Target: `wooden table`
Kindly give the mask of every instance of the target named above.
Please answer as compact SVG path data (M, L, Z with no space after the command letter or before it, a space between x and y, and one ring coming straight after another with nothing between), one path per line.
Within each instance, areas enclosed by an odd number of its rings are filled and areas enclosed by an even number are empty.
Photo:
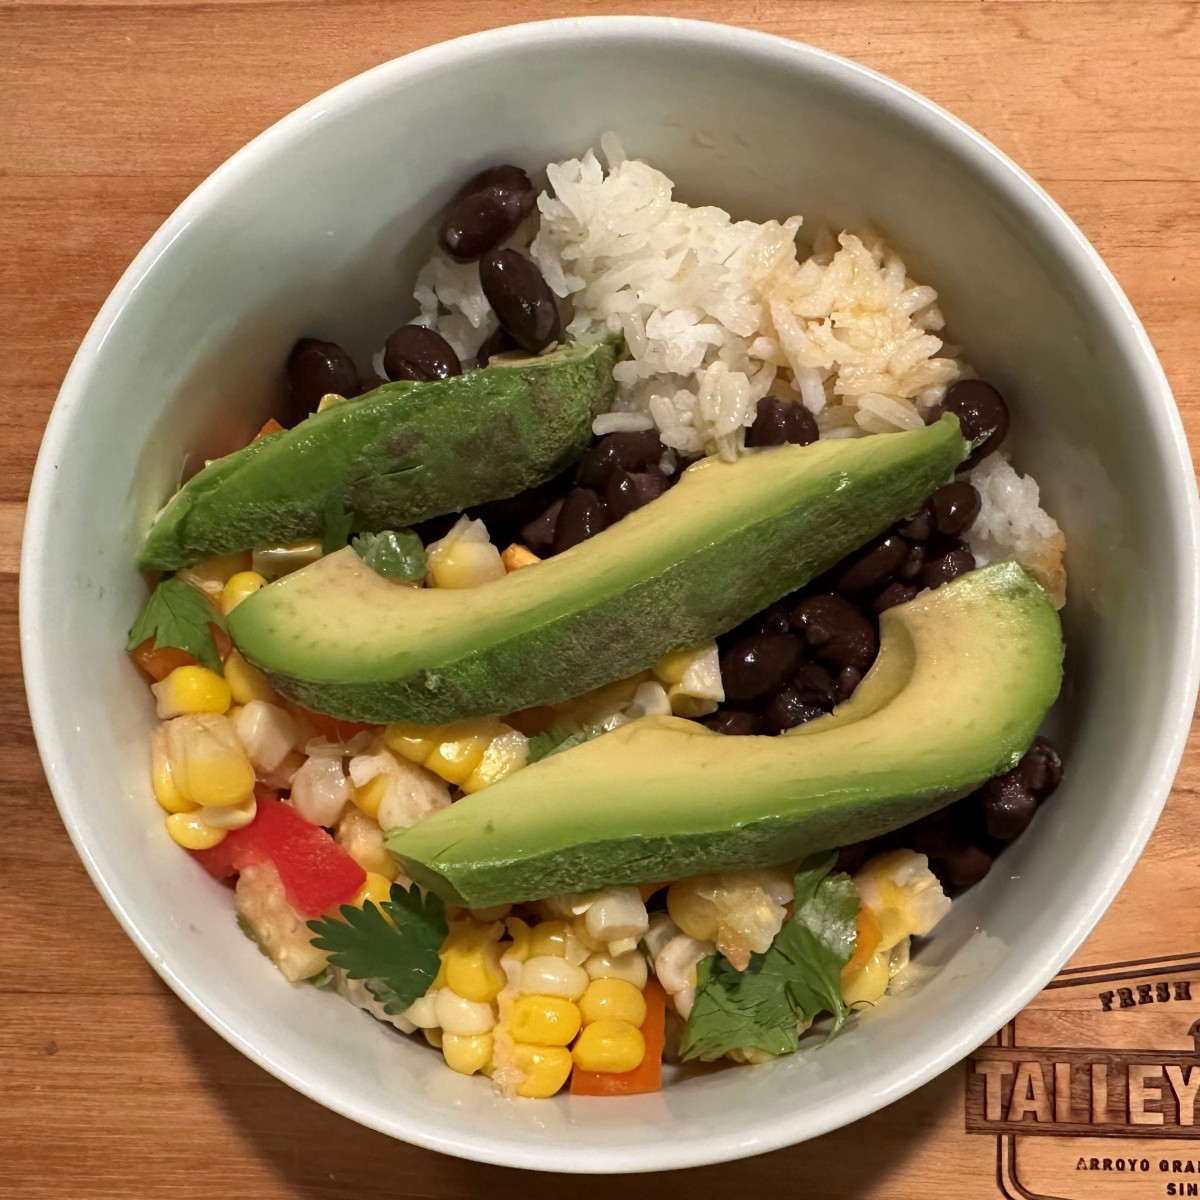
M0 1193L24 1198L299 1197L602 1196L613 1183L529 1175L439 1157L363 1130L287 1089L232 1050L174 998L122 934L74 856L46 789L25 710L17 648L17 564L23 505L42 429L69 361L100 304L134 254L171 210L226 156L290 109L348 76L413 48L505 21L607 11L695 16L765 29L858 59L927 94L983 132L1042 182L1091 238L1123 284L1158 348L1193 440L1200 436L1197 316L1200 309L1200 5L1179 0L996 0L845 0L602 4L532 0L521 10L476 0L222 0L210 3L0 0L0 360L8 371L0 452L0 793L4 809L0 845ZM997 1195L997 1140L963 1132L964 1070L958 1067L905 1101L855 1126L794 1149L685 1175L621 1181L623 1194L649 1197L667 1186L741 1195L968 1197ZM1155 838L1117 902L1075 961L1085 965L1195 950L1200 944L1195 802L1200 756L1193 744ZM1166 1174L1140 1183L1121 1175L1119 1195L1169 1195ZM1200 1159L1200 1142L1176 1142L1175 1157Z

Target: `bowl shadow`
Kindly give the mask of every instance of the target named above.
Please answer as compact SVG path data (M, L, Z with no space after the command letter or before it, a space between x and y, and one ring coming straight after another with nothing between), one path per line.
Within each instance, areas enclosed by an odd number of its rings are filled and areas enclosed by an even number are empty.
M945 1122L962 1092L958 1069L949 1071L905 1099L852 1125L802 1144L755 1157L749 1178L744 1160L672 1172L629 1174L615 1180L607 1175L563 1175L500 1167L446 1156L390 1138L332 1112L280 1082L239 1053L174 998L167 1006L181 1043L191 1055L210 1093L243 1136L249 1153L271 1168L290 1194L310 1200L336 1200L353 1195L388 1196L399 1200L520 1194L526 1200L557 1200L566 1193L576 1200L610 1200L615 1189L630 1200L696 1193L701 1188L742 1196L748 1183L768 1194L792 1194L802 1184L806 1200L853 1200L886 1194L901 1196L894 1183L898 1167L921 1146L923 1136Z

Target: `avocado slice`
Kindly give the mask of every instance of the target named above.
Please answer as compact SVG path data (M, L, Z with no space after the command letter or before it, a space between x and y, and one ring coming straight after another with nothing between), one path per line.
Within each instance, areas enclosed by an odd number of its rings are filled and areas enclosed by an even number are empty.
M412 826L388 832L387 845L406 874L450 902L479 907L607 886L766 866L872 837L914 821L1017 763L1060 690L1063 649L1058 615L1040 586L1018 564L1004 563L974 571L882 614L880 655L852 697L830 715L776 737L722 735L675 717L644 718L530 766Z
M689 467L674 488L594 537L560 555L470 590L401 588L374 574L352 550L340 551L257 592L229 614L230 633L241 652L268 675L276 689L307 707L348 719L379 722L402 719L429 724L553 703L645 669L671 651L696 645L733 626L805 583L911 511L951 474L968 449L953 415L932 426L892 435L765 448L730 464L711 457Z
M540 357L520 359L431 383L389 383L362 397L332 405L287 430L257 439L239 451L209 463L168 502L148 534L137 560L142 569L175 569L215 555L267 544L324 535L329 522L352 513L354 530L396 528L483 502L508 497L551 478L573 462L589 444L593 417L611 407L615 389L612 373L620 345L611 339L588 347L571 343Z

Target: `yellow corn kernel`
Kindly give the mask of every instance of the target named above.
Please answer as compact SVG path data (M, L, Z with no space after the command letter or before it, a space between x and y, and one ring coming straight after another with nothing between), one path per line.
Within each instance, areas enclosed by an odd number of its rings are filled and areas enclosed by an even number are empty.
M562 997L545 995L524 995L514 1002L507 1016L507 1027L515 1042L548 1046L567 1046L579 1032L582 1022L580 1007L573 1002Z
M462 784L481 763L491 737L491 730L486 722L464 722L459 726L447 731L447 739L439 742L424 762L425 767L452 784Z
M557 1093L567 1081L572 1067L572 1053L563 1047L535 1045L516 1043L513 1048L513 1065L523 1073L523 1079L516 1089L517 1096L529 1098L547 1098Z
M529 926L523 919L511 917L506 920L506 930L511 940L504 948L504 957L513 957L522 963L530 957L531 938L531 931Z
M640 1029L629 1022L610 1017L602 1017L585 1025L572 1051L573 1060L583 1070L607 1073L623 1073L635 1069L645 1057L645 1041Z
M459 540L430 555L430 576L435 587L447 589L472 588L503 577L506 573L500 554L494 545L489 542Z
M202 807L223 807L240 804L254 793L255 772L238 737L232 721L227 717L211 714L194 714L178 717L166 724L166 746L174 783L181 796Z
M458 995L470 1001L491 1003L506 984L506 976L499 963L503 948L499 943L468 934L449 938L441 954L445 970L445 985Z
M438 1028L429 1028L422 1030L423 1035L430 1046L436 1049L442 1049L444 1041L444 1032Z
M637 949L617 955L613 955L606 951L600 951L592 954L583 964L586 971L591 979L621 979L640 991L645 988L648 977L647 958Z
M402 757L419 764L424 763L437 745L438 740L434 735L438 732L435 728L415 726L404 723L394 723L386 727L382 735L383 744L389 749Z
M266 579L256 571L240 571L230 577L222 589L220 603L222 612L227 615L241 602L266 585Z
M364 883L350 902L353 906L361 908L369 901L379 905L390 898L391 888L391 883L384 875L371 871L367 871Z
M889 962L890 952L881 950L872 955L864 964L851 974L843 976L841 982L843 997L848 1005L877 1002L886 992L890 981Z
M592 980L578 1004L583 1020L589 1024L604 1018L614 1018L639 1028L645 1020L647 1011L644 997L641 991L630 983L618 978L605 978Z
M249 550L213 557L177 571L178 576L218 601L224 586L233 575L240 571L248 570L251 564L251 556Z
M155 696L158 716L164 720L188 714L209 713L220 714L226 712L232 700L230 685L220 675L206 667L188 665L175 668L163 681L150 686Z
M225 830L212 828L205 823L194 813L176 813L167 817L166 826L170 837L179 845L190 850L206 850L218 845L227 835Z
M696 650L688 649L669 653L664 656L652 669L653 674L662 682L671 685L680 684L686 672L692 665L696 656Z
M265 675L246 661L236 649L232 649L224 663L225 680L229 686L233 701L240 706L255 700L271 703L278 701L278 697L270 685Z
M512 543L501 555L501 560L506 571L510 573L525 567L537 564L542 561L539 557L526 547L517 543Z
M715 940L720 922L720 915L716 905L705 890L712 892L712 878L698 878L678 881L670 885L667 892L667 911L671 918L684 934L699 941Z
M530 930L529 956L552 956L566 958L569 941L575 936L569 921L562 919L554 919L540 922Z
M594 953L607 950L607 944L594 936L588 928L585 914L574 919L572 923L572 931L586 949Z
M382 773L373 777L361 787L356 787L352 789L351 797L354 804L360 811L373 820L377 821L380 808L391 781L389 774Z
M479 764L467 779L461 785L464 792L469 794L497 782L513 772L528 764L528 738L518 731L501 726L501 732L490 740Z
M196 810L198 806L187 799L179 792L174 780L166 747L166 726L161 726L155 731L151 746L152 768L152 788L157 801L163 809L169 813L183 813Z
M236 805L220 807L206 807L199 810L196 815L205 824L211 828L228 831L245 827L253 821L257 812L257 799L252 795L244 801Z
M474 1036L444 1034L441 1047L446 1064L451 1070L466 1075L472 1075L484 1069L491 1060L493 1045L493 1034L472 1035Z

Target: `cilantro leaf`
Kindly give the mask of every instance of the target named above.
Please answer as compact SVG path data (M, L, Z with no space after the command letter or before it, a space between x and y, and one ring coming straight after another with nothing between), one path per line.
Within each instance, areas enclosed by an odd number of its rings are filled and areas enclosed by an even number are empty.
M586 726L581 730L573 730L563 725L556 725L550 730L530 738L528 748L528 762L532 764L562 751L567 750L603 735L607 730L601 725Z
M353 538L352 545L363 561L381 576L405 580L410 583L418 583L428 574L428 564L426 552L418 535L410 530L394 531L389 530L378 533L365 533Z
M175 576L160 582L147 601L129 633L127 649L132 650L150 638L154 639L152 648L173 647L189 653L200 663L219 673L224 673L212 630L212 625L224 631L226 627L225 618L200 590Z
M798 1020L810 1022L826 1011L835 1017L831 1037L842 1025L849 1010L841 994L841 969L853 954L859 901L853 884L847 875L829 875L837 855L812 856L800 865L794 881L794 914L782 927L766 953L753 955L745 971L739 972L719 955L710 956L698 965L696 997L680 1046L682 1060L700 1057L716 1057L732 1049L751 1047L776 1055L794 1052L798 1044Z
M415 886L407 890L394 883L389 898L380 906L369 900L361 909L348 905L340 906L341 919L327 917L307 923L314 935L312 945L329 953L329 964L344 969L350 978L363 980L389 1016L402 1012L427 991L437 974L440 964L438 953L448 933L443 902L431 892L423 898Z
M355 513L345 511L345 506L341 498L335 495L330 497L323 513L322 552L328 554L344 547L348 540L355 521Z

